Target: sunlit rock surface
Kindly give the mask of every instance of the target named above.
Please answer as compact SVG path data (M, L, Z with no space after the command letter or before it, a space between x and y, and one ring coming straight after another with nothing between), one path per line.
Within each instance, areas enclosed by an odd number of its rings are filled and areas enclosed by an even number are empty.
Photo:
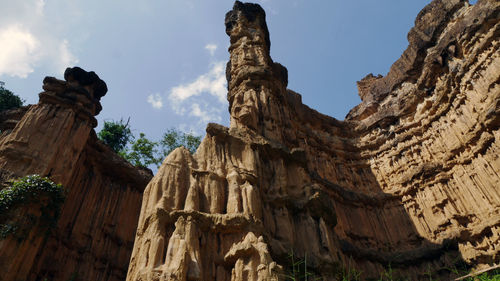
M435 0L421 11L408 35L409 46L386 76L369 75L357 83L363 103L351 110L344 122L325 116L302 104L300 95L287 89L287 70L269 57L270 43L264 12L260 6L237 2L225 18L226 32L230 38L230 60L226 70L231 121L229 128L214 124L208 125L206 136L194 156L181 147L170 154L145 190L137 234L127 280L282 280L290 271L289 254L293 251L296 259L307 260L308 271L327 280L338 278L343 269L354 268L365 278L377 278L390 267L398 274L417 281L425 275L450 278L452 269L464 262L473 267L498 262L500 227L500 102L499 1L479 0L474 6L460 0Z
M378 278L386 271L413 280L428 278L449 280L458 266L480 267L499 262L500 240L500 51L500 1L480 0L474 6L459 0L435 0L421 11L408 35L409 46L386 76L370 74L357 83L362 103L351 110L343 122L319 113L303 104L300 95L287 88L287 69L270 58L270 38L262 8L255 4L236 3L224 20L230 40L230 59L227 69L230 128L209 123L206 136L194 156L180 147L167 157L154 178L146 171L132 167L98 140L93 129L96 125L95 115L101 110L100 99L106 92L106 85L95 73L76 68L67 69L64 81L46 77L38 104L0 113L0 179L4 185L8 180L30 174L40 174L64 185L67 194L57 226L48 237L34 228L22 241L12 237L0 240L0 280L235 280L282 280L293 271L291 257L307 267L307 272L325 280L335 280L350 268L361 274L361 279Z

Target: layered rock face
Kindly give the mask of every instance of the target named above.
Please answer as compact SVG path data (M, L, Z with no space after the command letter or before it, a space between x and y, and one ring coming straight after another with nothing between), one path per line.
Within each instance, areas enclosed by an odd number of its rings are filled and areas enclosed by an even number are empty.
M151 178L151 173L132 167L98 140L93 129L97 123L94 117L101 109L99 100L107 91L106 85L94 72L87 72L79 68L67 68L64 81L49 77L45 78L39 104L3 113L0 117L2 130L0 142L0 174L3 182L30 174L37 174L50 177L54 182L63 184L66 196L57 225L48 236L36 227L21 240L13 236L0 240L0 280L124 280L131 252L144 188Z
M500 3L496 1L478 1L473 7L462 1L432 1L417 17L414 28L408 34L410 45L385 77L367 77L358 84L363 102L348 114L347 120L358 134L357 143L360 153L370 166L381 190L392 197L395 202L402 205L419 238L437 245L442 245L451 242L456 245L462 259L472 265L498 263L500 213L500 161L499 157L500 95ZM348 227L344 232L371 239L365 232Z
M302 104L300 95L287 89L287 70L269 57L270 43L264 12L258 5L237 2L226 16L226 32L230 38L230 60L226 69L231 120L229 128L209 123L206 136L194 156L181 147L170 154L145 190L136 238L127 280L283 280L291 269L290 253L307 264L307 271L326 280L335 280L343 270L353 267L365 278L376 278L390 266L406 278L419 279L425 274L450 276L452 267L463 261L473 266L498 262L500 241L500 169L499 148L500 102L499 1L480 0L473 6L458 0L434 0L418 15L414 27L408 35L409 47L385 77L369 75L358 83L362 103L350 112L344 122L321 114Z

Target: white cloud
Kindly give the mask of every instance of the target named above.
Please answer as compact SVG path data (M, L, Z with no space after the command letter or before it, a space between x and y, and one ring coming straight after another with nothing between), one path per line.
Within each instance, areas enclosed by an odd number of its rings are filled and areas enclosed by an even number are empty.
M218 98L221 103L224 103L226 99L226 83L224 67L225 67L225 62L219 62L214 64L208 73L201 75L193 82L186 84L177 86L171 89L170 93L169 98L172 102L177 103L182 102L191 97L201 95L204 91Z
M211 56L214 56L215 52L217 48L217 45L215 44L208 44L205 46L205 50L206 48L209 52Z
M200 122L205 123L205 124L209 122L217 122L221 119L219 115L220 114L219 110L217 110L208 106L204 107L209 109L207 110L203 110L198 103L193 103L191 107L191 110L190 115L198 118Z
M25 0L21 1L8 1L2 5L2 16L0 20L0 76L5 75L14 76L25 78L31 73L42 67L48 67L48 71L62 73L66 67L73 65L79 61L70 48L70 40L61 35L65 33L65 26L60 25L63 16L67 15L69 11L60 12L61 17L49 15L46 5L46 0Z
M147 102L151 104L153 108L160 109L163 107L163 99L157 92L156 94L152 94L148 96L147 101Z
M0 75L4 75L17 76L23 78L27 77L28 74L34 71L35 64L40 58L40 42L36 37L27 30L19 25L11 25L0 30Z
M209 122L220 122L223 111L227 109L227 84L225 76L225 62L223 61L212 64L210 70L206 73L201 75L189 83L179 85L171 88L168 95L169 103L174 112L179 115L187 115L198 119L198 125L204 125Z

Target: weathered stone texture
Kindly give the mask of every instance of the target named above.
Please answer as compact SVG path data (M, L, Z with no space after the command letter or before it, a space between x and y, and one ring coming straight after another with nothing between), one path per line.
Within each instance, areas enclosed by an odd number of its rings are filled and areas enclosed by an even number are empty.
M226 70L231 121L229 128L209 123L206 136L194 156L182 147L172 152L146 188L127 280L282 280L289 269L288 254L293 251L296 259L306 259L311 271L325 280L335 280L342 267L354 267L363 272L363 278L376 277L390 264L406 277L419 280L425 272L449 277L450 272L443 269L463 260L473 266L498 262L500 227L500 176L499 141L500 79L499 24L500 2L492 0L480 0L473 6L458 0L435 0L419 14L408 36L410 45L386 76L368 76L358 83L362 103L353 109L344 122L323 115L302 104L300 95L287 89L287 70L269 57L270 43L263 10L257 5L237 2L226 16L226 31L230 38L230 61Z
M57 226L48 237L34 228L24 240L19 241L14 237L8 237L0 241L0 280L100 280L124 280L131 252L144 188L152 176L150 172L137 169L126 162L98 140L93 129L97 123L94 117L101 109L99 99L107 92L106 85L94 72L87 72L79 68L67 68L64 81L49 77L45 78L43 87L45 91L40 94L40 100L38 104L1 114L2 132L0 143L0 173L3 183L11 179L30 174L39 174L65 186L66 197Z
M447 240L456 241L462 259L473 265L498 262L500 195L499 127L500 123L500 57L499 46L500 24L500 3L496 1L480 1L471 7L462 1L434 1L418 15L415 26L409 33L410 45L401 58L396 62L387 76L376 80L369 86L377 104L376 113L364 116L357 111L368 103L364 101L348 115L348 122L352 122L359 133L358 142L360 153L369 163L381 190L397 198L403 206L418 235L426 240L438 245ZM408 52L420 54L412 61L412 70L402 67ZM404 74L395 74L405 69ZM390 80L391 75L399 79Z

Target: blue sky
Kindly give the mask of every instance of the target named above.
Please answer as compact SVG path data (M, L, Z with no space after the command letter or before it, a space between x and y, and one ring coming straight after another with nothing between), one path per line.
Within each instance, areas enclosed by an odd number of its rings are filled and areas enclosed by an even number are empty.
M146 0L142 1L116 0L0 0L2 15L0 19L0 81L6 82L5 87L19 95L29 103L37 103L44 76L54 76L62 80L65 67L77 65L89 71L93 70L108 84L109 92L102 100L103 110L98 117L100 129L104 120L130 119L131 127L136 135L143 131L151 139L158 139L167 129L172 127L202 135L208 121L229 125L226 96L225 65L228 58L229 39L224 30L224 14L232 8L233 0ZM304 103L320 112L342 120L349 110L360 102L355 83L369 73L385 75L394 61L398 59L407 45L406 34L412 26L416 15L430 0L358 0L354 1L286 0L257 0L266 11L271 41L271 57L288 68L289 76L289 88L301 94Z

